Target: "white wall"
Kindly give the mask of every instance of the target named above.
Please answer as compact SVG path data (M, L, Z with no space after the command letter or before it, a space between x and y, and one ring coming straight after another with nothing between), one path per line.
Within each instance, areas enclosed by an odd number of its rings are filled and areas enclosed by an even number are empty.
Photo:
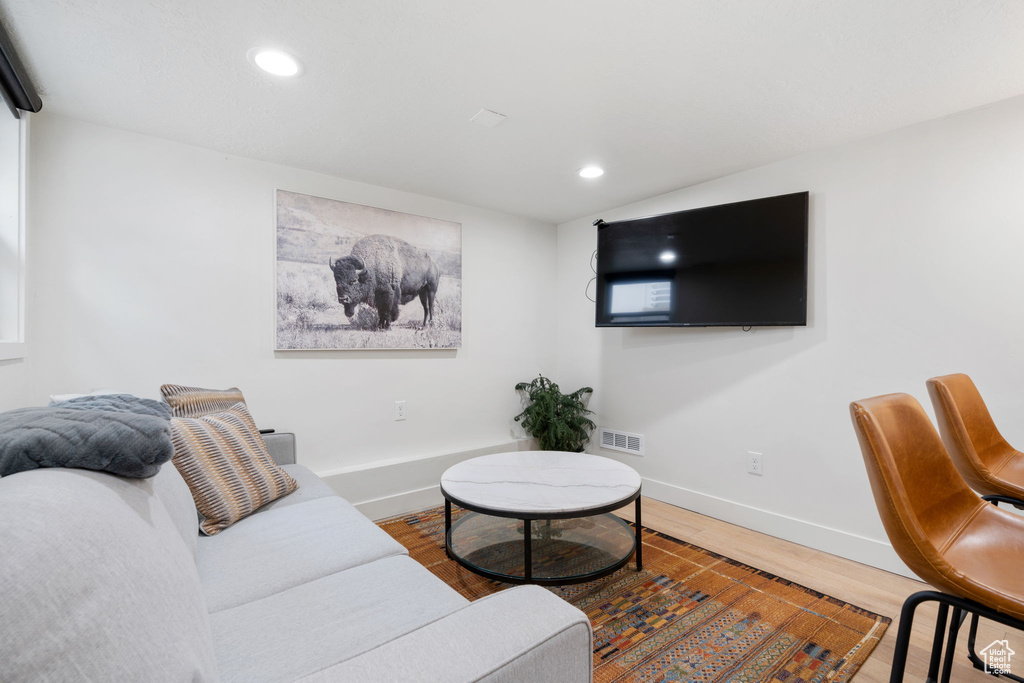
M41 404L51 394L105 387L156 397L160 383L241 388L259 425L297 432L301 462L322 475L395 459L448 454L510 443L519 401L513 385L540 372L555 373L555 310L550 297L555 286L556 233L550 225L462 205L246 159L60 117L41 115L33 119L30 190L31 285L36 303L30 323L34 339L30 401ZM462 349L457 351L274 352L275 301L274 284L274 191L278 188L454 221L463 224L464 289ZM394 423L391 412L396 398L408 401L408 420Z
M1024 362L1024 194L1024 97L720 179L559 226L558 377L567 388L592 385L599 425L646 434L645 456L622 456L643 474L647 493L696 510L869 563L900 570L878 519L847 409L850 400L897 391L915 394L931 412L924 381L932 376L965 371L975 379L1005 437L1024 446ZM596 242L595 217L616 220L803 190L811 191L809 325L803 328L715 329L594 329L594 306L583 295ZM746 474L746 451L764 452L764 476ZM615 182L613 168L603 182Z
M596 390L591 404L603 425L646 434L646 456L621 456L640 470L650 495L862 561L898 569L879 523L847 412L850 399L905 390L927 402L924 379L960 370L973 375L1010 442L1024 443L1024 399L1018 349L1024 339L1024 268L1024 203L1018 197L1024 174L1024 97L783 162L599 214L612 220L802 190L811 190L811 317L806 329L594 329L593 306L583 296L596 237L592 216L565 224L555 233L545 224L406 193L236 157L58 117L35 116L31 142L30 251L32 356L26 361L0 362L0 409L45 402L47 394L110 387L153 396L163 382L242 387L260 424L298 432L301 461L322 474L340 473L347 489L397 475L399 462L506 447L516 435L511 419L519 404L511 386L541 371L555 375L568 390L587 383ZM274 353L273 196L276 187L461 222L464 228L464 347L461 351ZM764 477L745 474L746 450L765 453ZM408 400L410 420L391 421L392 400ZM415 501L431 474L416 466ZM389 481L387 496L407 485Z

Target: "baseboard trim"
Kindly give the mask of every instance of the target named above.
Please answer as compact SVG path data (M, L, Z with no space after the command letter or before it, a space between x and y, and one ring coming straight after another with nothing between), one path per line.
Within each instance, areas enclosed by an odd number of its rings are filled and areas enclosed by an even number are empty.
M766 534L861 563L912 578L917 578L900 559L889 543L779 514L653 479L643 478L642 483L645 496L755 531Z
M439 485L429 487L360 502L354 504L357 509L372 520L379 520L440 505L444 502Z

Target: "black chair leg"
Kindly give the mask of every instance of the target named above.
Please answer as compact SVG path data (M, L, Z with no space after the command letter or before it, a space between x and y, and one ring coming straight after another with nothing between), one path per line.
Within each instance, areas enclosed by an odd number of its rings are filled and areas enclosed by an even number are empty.
M968 657L974 668L984 671L985 667L985 663L976 653L976 640L979 618L977 614L972 614L970 626L968 634Z
M904 677L910 637L916 608L921 603L931 599L929 592L919 592L908 597L902 607L896 641L894 648L892 666L890 676L890 683L901 683ZM936 627L936 641L941 642L942 635L945 625L945 617L948 612L948 605L939 605L939 621L941 625ZM938 661L934 654L936 649L933 642L932 659L929 669L929 678L933 680L938 671Z
M950 622L943 663L940 683L949 683L952 665L955 654L956 647L959 630L966 616L966 612L955 606Z
M960 627L968 614L972 616L968 639L970 661L978 668L984 669L984 663L974 651L979 616L1024 631L1024 621L1005 615L978 603L958 597L933 591L922 591L909 596L902 607L890 675L890 683L900 683L904 677L911 633L916 609L921 603L933 601L938 603L938 612L929 662L928 683L948 683ZM998 675L1020 683L1024 683L1024 678L1008 673ZM950 607L955 608L946 633ZM942 663L941 679L939 669L940 659Z
M949 607L947 604L939 604L938 611L931 650L928 674L927 679L928 683L936 683L939 679L939 671Z

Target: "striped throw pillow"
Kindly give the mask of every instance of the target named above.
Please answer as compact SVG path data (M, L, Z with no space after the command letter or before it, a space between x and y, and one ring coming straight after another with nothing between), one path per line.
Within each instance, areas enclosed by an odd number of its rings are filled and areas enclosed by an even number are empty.
M168 384L160 386L161 394L172 410L173 416L194 418L213 413L218 413L228 410L237 403L246 403L242 393L238 388L234 387L224 390L217 390Z
M207 535L214 535L272 501L289 494L297 488L295 480L273 462L245 405L240 403L226 411L197 418L172 418L171 423L174 448L173 462L190 488L197 508L204 518L199 528Z

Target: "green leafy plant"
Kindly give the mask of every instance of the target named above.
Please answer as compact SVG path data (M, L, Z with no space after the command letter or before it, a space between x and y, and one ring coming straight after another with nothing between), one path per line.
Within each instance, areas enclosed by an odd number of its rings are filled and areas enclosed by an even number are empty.
M557 384L540 374L536 379L528 383L520 383L515 386L515 391L524 392L529 402L521 413L514 418L516 422L520 422L527 433L538 439L542 450L581 452L589 440L590 434L596 425L586 416L594 413L586 408L584 397L594 392L590 387L584 387L570 394L562 394Z

